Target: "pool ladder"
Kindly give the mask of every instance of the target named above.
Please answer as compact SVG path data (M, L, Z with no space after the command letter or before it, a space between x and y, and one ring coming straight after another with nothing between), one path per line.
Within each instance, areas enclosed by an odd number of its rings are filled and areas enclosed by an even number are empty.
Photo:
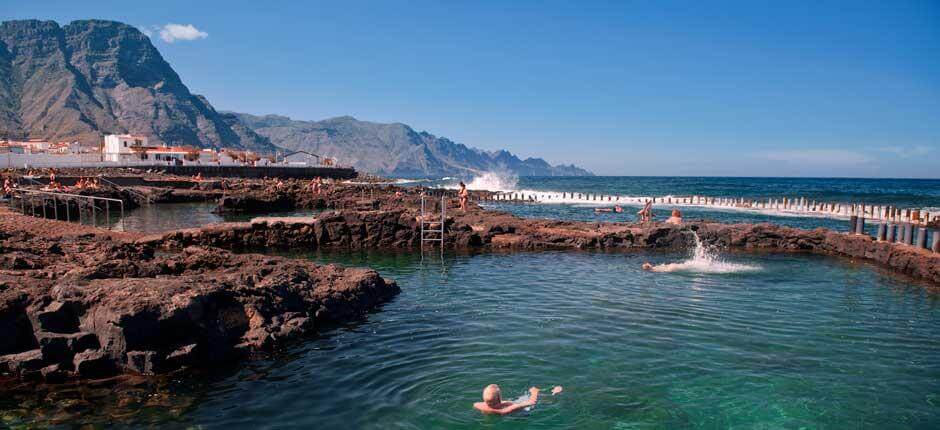
M429 220L427 216L429 215L429 204L433 201L426 195L422 193L421 198L420 235L422 248L425 242L440 242L442 250L444 245L446 210L446 196L441 195L440 206L440 220Z

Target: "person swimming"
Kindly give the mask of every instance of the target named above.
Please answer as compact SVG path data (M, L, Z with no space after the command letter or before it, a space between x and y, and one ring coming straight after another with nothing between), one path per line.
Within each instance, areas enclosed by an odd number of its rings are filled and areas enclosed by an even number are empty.
M541 390L536 387L532 387L528 390L530 397L524 401L517 403L505 401L501 400L501 392L500 387L496 384L490 384L484 388L482 395L483 401L474 403L473 407L485 414L489 414L506 415L537 404L539 394ZM563 389L561 386L555 386L551 392L554 395L561 393Z

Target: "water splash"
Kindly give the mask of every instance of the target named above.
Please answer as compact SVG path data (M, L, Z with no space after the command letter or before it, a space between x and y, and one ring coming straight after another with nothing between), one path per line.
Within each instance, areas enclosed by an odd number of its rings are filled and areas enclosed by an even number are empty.
M699 273L722 274L747 272L760 270L759 266L723 261L719 256L716 248L705 245L695 231L689 231L694 239L695 246L689 259L678 263L672 263L657 265L653 266L650 270L656 272L682 272Z
M515 191L518 181L518 176L511 172L495 170L483 172L474 177L467 185L467 189L474 190L503 191Z

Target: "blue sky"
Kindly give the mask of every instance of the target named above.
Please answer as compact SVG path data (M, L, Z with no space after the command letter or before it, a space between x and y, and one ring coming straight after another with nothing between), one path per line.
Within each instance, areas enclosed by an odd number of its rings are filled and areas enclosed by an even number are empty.
M66 23L74 19L97 18L122 21L151 31L153 42L194 93L206 95L217 109L315 119L346 115L377 122L400 122L484 150L505 148L521 156L541 156L555 163L572 162L607 175L678 175L940 177L940 1L813 1L485 2L290 2L182 1L138 2L116 1L7 1L0 8L1 19L39 18ZM181 25L167 30L168 43L159 32L169 24Z

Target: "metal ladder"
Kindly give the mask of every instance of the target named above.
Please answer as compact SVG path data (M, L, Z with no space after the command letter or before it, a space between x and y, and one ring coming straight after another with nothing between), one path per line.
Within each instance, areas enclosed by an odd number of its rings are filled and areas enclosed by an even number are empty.
M420 228L421 246L423 247L425 242L440 242L442 250L443 249L445 230L446 208L446 197L441 196L441 212L439 221L430 221L427 219L429 198L426 194L421 194L421 207ZM439 224L439 228L433 228L434 224Z

